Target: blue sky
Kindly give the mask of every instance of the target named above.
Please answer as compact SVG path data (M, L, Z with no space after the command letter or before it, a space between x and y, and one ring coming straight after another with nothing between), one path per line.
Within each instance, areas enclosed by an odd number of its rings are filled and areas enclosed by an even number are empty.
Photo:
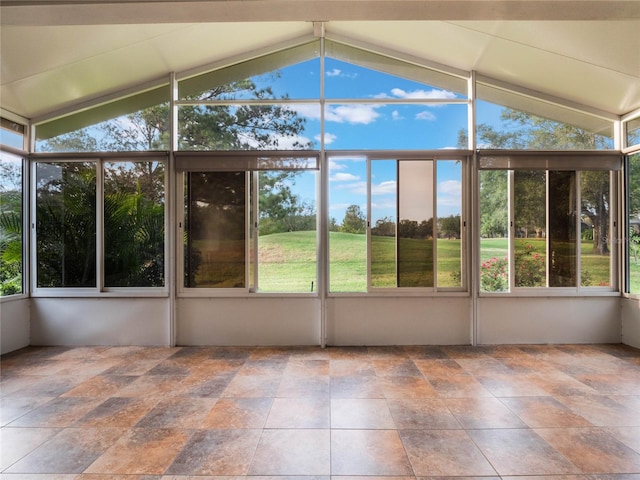
M412 150L457 148L459 130L467 128L467 105L431 105L366 103L367 99L385 100L424 99L449 99L464 98L452 92L340 61L327 58L325 62L325 142L329 163L329 177L330 217L341 223L347 207L353 204L358 205L363 213L367 213L367 169L364 157L337 157L330 154L331 150ZM267 78L277 96L286 94L293 99L313 99L318 97L319 73L319 61L313 60L281 69L281 77L274 83L273 78ZM375 161L372 170L372 222L386 216L394 218L397 196L396 161ZM438 216L457 214L461 212L461 165L453 161L439 161L437 167ZM320 132L320 112L317 103L293 105L298 114L306 118L306 128L302 140L315 141L315 148L319 148ZM307 201L313 200L313 174L297 177L296 192ZM430 217L433 207L421 205L423 212L412 213L420 222L428 211ZM363 103L332 103L332 99L359 98ZM410 191L406 180L402 191Z

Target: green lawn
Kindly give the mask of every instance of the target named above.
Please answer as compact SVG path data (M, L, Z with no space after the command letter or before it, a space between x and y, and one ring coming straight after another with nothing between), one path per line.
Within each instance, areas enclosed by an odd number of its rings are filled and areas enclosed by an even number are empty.
M307 231L266 235L259 238L260 290L266 292L306 292L317 291L316 253L316 231ZM366 292L366 235L330 232L330 250L329 257L330 291L335 292ZM407 252L405 260L401 260L401 285L433 285L430 262L432 242L412 240L402 240ZM393 237L374 237L372 247L375 260L371 263L374 286L396 286L395 259L395 243ZM438 287L455 287L460 285L459 273L461 252L459 240L439 239L437 243ZM591 250L590 242L583 242L582 251L583 276L587 271L591 286L609 282L609 257L590 254ZM481 239L481 261L493 258L504 258L507 254L507 239ZM640 293L640 265L631 265L632 292ZM544 252L544 240L528 239L517 242L531 243L534 251Z

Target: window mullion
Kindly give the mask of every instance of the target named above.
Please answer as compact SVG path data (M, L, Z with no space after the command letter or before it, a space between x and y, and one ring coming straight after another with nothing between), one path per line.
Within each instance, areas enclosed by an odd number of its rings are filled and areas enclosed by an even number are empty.
M96 290L103 293L105 284L104 273L104 247L105 249L104 235L104 160L100 159L95 161L96 175L96 261Z
M507 227L508 235L508 282L509 286L508 291L513 291L515 284L515 259L514 251L515 247L514 236L515 229L514 222L514 182L515 174L514 170L509 170L508 173L507 192L508 204L508 223Z

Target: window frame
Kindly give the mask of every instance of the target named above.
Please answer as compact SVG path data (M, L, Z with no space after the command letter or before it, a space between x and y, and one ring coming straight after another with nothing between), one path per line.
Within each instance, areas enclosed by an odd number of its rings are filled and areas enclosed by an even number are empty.
M480 175L482 171L491 170L506 171L508 184L507 197L508 220L507 218L508 242L507 262L509 267L508 278L508 291L481 291L481 235L476 237L478 256L476 263L478 294L482 297L527 296L619 296L622 289L620 278L621 271L618 260L621 254L619 247L621 243L619 227L622 223L619 214L619 194L623 171L623 157L618 151L538 151L506 150L478 150L478 177L476 201L478 206L478 227L480 223ZM545 197L546 211L545 256L549 259L549 206L548 173L552 171L564 171L575 172L575 212L581 212L581 172L596 171L608 171L610 176L609 203L609 223L610 241L609 276L611 285L607 287L581 285L581 215L577 214L575 219L576 237L576 286L564 287L515 287L515 242L514 173L518 170L541 170L547 172L547 185ZM546 278L549 279L549 264L546 260Z
M319 287L313 292L272 292L259 290L258 223L256 219L258 213L258 199L257 192L259 185L255 178L260 171L280 171L284 170L315 171L320 172L320 152L316 150L274 151L270 150L256 151L184 151L175 152L176 178L176 204L175 225L176 239L185 238L185 175L190 172L244 172L246 189L245 194L245 286L236 288L190 287L185 287L184 282L185 267L184 260L184 247L181 240L177 240L175 260L176 266L176 296L184 298L276 296L281 297L318 297L320 293ZM290 158L305 158L310 160L310 165L305 168L287 168L285 161L281 169L271 162ZM320 209L316 208L316 281L320 278L321 256L318 252L320 241ZM320 175L316 175L315 188L316 198L319 191Z
M30 249L29 253L30 265L30 285L32 297L103 297L107 296L118 297L168 297L170 289L170 248L168 232L169 228L169 205L170 165L168 152L110 152L108 153L83 153L33 154L29 155L30 171L30 189L29 202L30 220L29 237ZM164 287L105 287L104 254L104 172L105 164L115 162L145 162L159 162L164 164L164 269ZM37 201L36 168L39 163L80 163L83 162L93 162L96 166L96 287L38 287L37 270Z
M623 258L621 279L623 286L623 296L629 298L640 299L640 291L636 292L631 292L631 251L629 235L629 231L631 227L630 196L629 186L630 186L630 170L629 166L630 156L638 155L640 161L640 147L636 151L631 151L625 155L624 188L624 196L623 200L625 208L621 210L622 218L620 224L624 226L624 242L621 242L621 254Z

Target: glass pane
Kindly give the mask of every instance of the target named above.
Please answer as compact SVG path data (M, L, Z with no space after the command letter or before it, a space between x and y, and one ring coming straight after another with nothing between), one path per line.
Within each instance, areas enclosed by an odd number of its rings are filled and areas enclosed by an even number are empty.
M467 105L400 105L359 103L357 104L327 104L325 108L325 146L329 149L379 149L388 150L419 149L436 149L457 148L461 131L466 135L467 123Z
M631 120L626 123L626 145L629 146L640 144L640 117L635 119Z
M170 128L169 121L169 103L164 103L106 120L81 128L45 138L36 137L36 152L85 152L108 151L142 151L165 150L169 149ZM37 135L40 130L36 129Z
M606 171L585 171L580 173L581 193L581 246L580 250L581 268L581 286L611 286L610 249L611 236L610 231L610 173Z
M629 227L628 244L629 257L628 261L629 267L629 293L640 294L640 152L629 157L628 187L629 203L629 214L628 223Z
M523 97L523 102L496 104L481 100L477 101L477 148L490 149L593 150L614 149L612 121L607 121L560 107L552 107L547 103ZM478 92L479 98L499 98L504 91L497 90L495 96L486 89L479 86ZM503 99L506 103L513 98L509 97Z
M365 292L367 288L367 264L366 219L367 191L366 186L367 172L366 168L367 164L365 157L329 157L329 291L334 292Z
M164 204L164 164L160 162L106 162L104 175L104 263L106 287L160 287L164 285Z
M185 217L185 287L232 288L244 288L246 284L245 272L246 238L246 172L190 172L185 175L186 182Z
M434 275L433 248L434 244L433 229L433 178L434 174L433 161L428 160L418 161L398 161L398 215L400 219L398 225L398 250L397 254L398 262L397 287L434 287Z
M96 164L91 162L71 162L67 163L36 163L36 221L37 287L96 287Z
M371 286L378 288L397 287L397 247L396 238L398 225L397 216L397 160L376 160L371 162L371 257L370 261L371 275Z
M509 290L508 233L508 190L508 172L504 170L484 170L479 172L480 190L480 259L481 263L480 276L480 290L486 292L497 292Z
M268 171L259 173L259 219L258 256L259 292L297 292L301 293L317 291L316 256L317 247L315 194L316 190L316 172Z
M576 253L577 245L576 220L576 172L568 171L548 171L549 236L549 287L577 287Z
M514 250L514 275L515 287L546 287L546 170L515 170L514 175L514 225L515 229Z
M19 149L25 149L25 126L7 119L0 117L0 144Z
M437 167L437 256L437 287L462 287L462 267L463 263L461 234L462 230L462 165L461 161L445 160L437 160Z
M0 296L19 294L23 292L23 217L22 213L23 175L22 158L0 151Z
M197 151L220 150L309 150L318 148L320 137L320 104L293 104L291 105L244 105L222 106L180 106L179 111L179 146L181 150Z
M378 65L382 67L379 71L347 62L327 57L325 61L325 97L332 99L357 98L357 99L378 98L411 99L428 99L451 100L466 98L454 92L383 72L382 69L390 65L384 65L385 57L377 57ZM399 72L404 67L405 71L413 72L410 65L397 62Z

